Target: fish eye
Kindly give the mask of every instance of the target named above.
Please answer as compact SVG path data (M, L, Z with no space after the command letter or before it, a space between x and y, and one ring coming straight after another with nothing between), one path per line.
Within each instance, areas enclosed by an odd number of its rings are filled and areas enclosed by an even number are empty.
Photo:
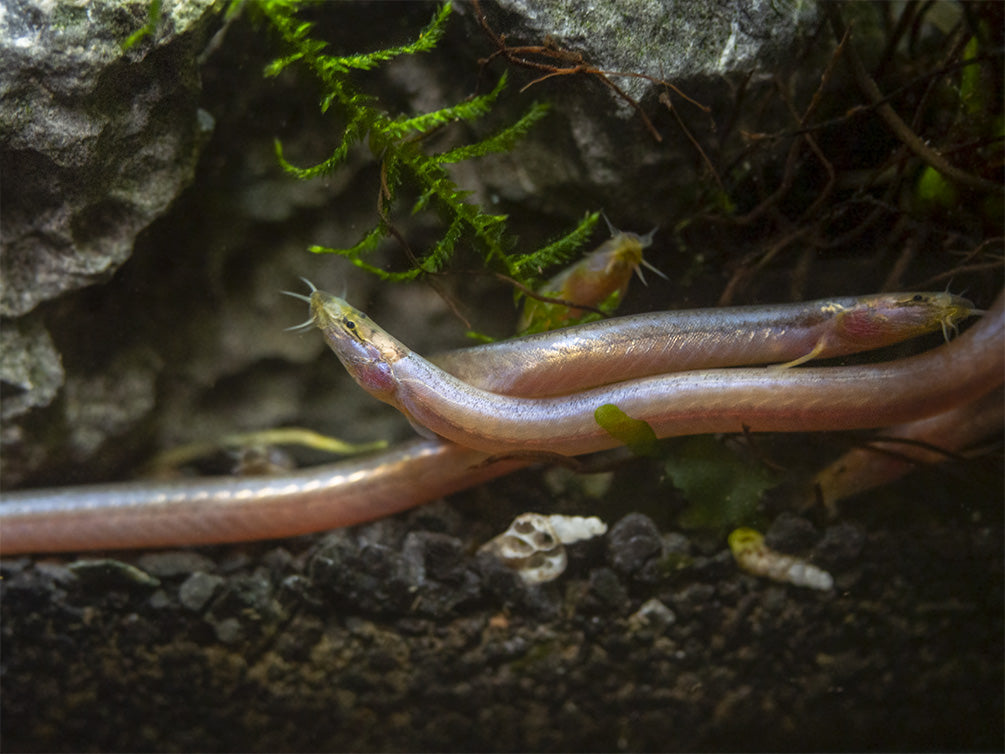
M919 303L924 301L925 297L921 294L915 294L913 297L912 301L914 302L918 302Z
M346 328L350 330L356 330L356 323L352 320L348 318L344 318L343 323Z

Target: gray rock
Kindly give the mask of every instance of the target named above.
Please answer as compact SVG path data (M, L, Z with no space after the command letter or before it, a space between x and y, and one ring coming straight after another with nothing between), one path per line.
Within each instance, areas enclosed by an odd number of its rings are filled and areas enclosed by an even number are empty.
M726 80L749 74L770 73L784 55L792 59L792 49L818 29L816 2L753 0L734 2L698 0L627 0L623 2L597 2L593 0L505 0L481 4L491 27L512 46L550 46L564 52L558 57L523 52L519 57L559 68L573 69L578 61L606 73L607 79L635 101L653 125L649 126L633 105L594 75L547 75L549 71L508 65L517 87L532 84L525 93L552 102L556 108L514 155L501 155L497 177L494 162L488 160L480 181L490 186L490 193L515 202L543 203L544 212L572 217L583 212L584 195L594 191L615 223L624 230L646 231L649 227L621 227L625 220L640 216L647 223L660 224L675 211L671 202L662 218L646 212L639 198L680 195L680 177L693 171L693 148L658 97L667 95L687 126L700 139L715 129L712 117L726 111L736 94ZM707 114L658 82L666 81L709 110ZM657 150L652 128L662 139Z
M621 0L617 2L597 2L593 0L500 0L499 5L520 17L512 20L518 31L507 30L512 44L543 44L547 37L558 47L578 52L593 66L606 71L639 73L665 80L725 74L758 66L776 58L815 25L818 16L816 3L799 0L746 0L742 2L709 2L705 0ZM612 78L621 89L638 99L659 86L643 78L620 76ZM570 65L560 61L555 65Z
M138 566L153 576L161 578L168 578L198 572L210 571L214 569L214 563L204 555L190 550L169 550L142 554L138 560Z
M202 572L196 572L183 582L179 589L178 598L180 603L186 608L195 612L201 611L224 582L222 577Z
M769 548L788 553L797 553L809 548L816 540L819 535L812 523L804 518L788 512L784 512L772 522L771 526L765 535L765 543Z
M163 213L193 177L201 146L213 125L198 109L200 86L196 53L215 15L212 0L187 0L164 4L155 32L125 51L122 42L147 22L144 3L13 0L4 3L0 17L0 180L4 206L0 221L0 276L0 314L8 318L25 315L41 303L108 278L130 256L137 234ZM49 405L65 379L57 351L38 320L3 326L3 380L21 389L14 397L5 396L3 418L8 480L16 482L47 453L27 439L22 426L9 421L35 407ZM118 422L98 415L99 432L70 439L70 443L87 452L99 446ZM109 404L100 402L96 407L78 406L76 414L102 414ZM130 404L129 417L141 416L150 402L148 389L142 405ZM11 454L10 445L24 442Z
M189 0L165 5L153 42L146 40L124 53L121 42L146 22L142 4L119 2L86 3L12 0L0 17L0 139L3 144L4 210L0 227L4 239L2 268L5 284L0 295L0 313L12 317L29 311L41 302L109 276L129 255L135 236L163 211L191 179L206 125L197 112L198 73L190 45L211 19L212 0Z
M633 574L642 568L647 561L660 555L662 548L662 542L659 530L651 519L643 514L633 512L626 515L612 527L607 537L607 560L618 573L626 575Z
M13 388L12 392L5 392L0 415L4 421L4 434L11 430L10 421L35 408L49 405L62 385L64 374L59 356L48 333L39 320L25 319L0 329L0 380Z

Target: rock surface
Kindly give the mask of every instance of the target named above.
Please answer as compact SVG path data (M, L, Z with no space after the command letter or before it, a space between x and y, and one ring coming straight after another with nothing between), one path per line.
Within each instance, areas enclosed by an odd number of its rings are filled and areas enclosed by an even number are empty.
M500 0L499 7L513 14L508 34L543 43L547 38L554 47L575 51L592 66L608 71L640 73L656 79L671 80L730 74L748 69L766 69L806 37L819 20L816 2L761 2L711 3L700 0L625 0L615 3L597 3L590 0ZM636 76L615 76L616 84L638 100L661 86Z
M212 0L165 2L154 33L125 51L125 39L147 21L146 4L113 0L82 4L70 1L15 0L5 4L0 15L0 186L4 199L0 228L3 244L0 254L0 316L24 318L6 329L32 337L3 337L3 380L17 390L17 397L3 402L6 481L17 481L54 449L37 443L19 425L25 411L50 406L64 380L61 358L35 309L42 303L79 289L107 281L132 253L137 236L164 212L193 178L200 148L212 130L212 116L198 108L200 86L197 54L215 17ZM112 419L98 429L92 442L70 442L73 458L86 458L124 423ZM84 413L121 413L120 406L99 402L87 407L70 399L72 424ZM129 410L129 427L148 412L154 398L151 384L141 405Z
M212 127L212 118L198 112L199 78L196 53L215 14L211 12L214 0L166 2L152 41L142 41L127 52L122 47L129 34L146 21L144 4L112 0L83 4L70 1L15 0L6 4L0 20L0 134L3 143L4 209L0 231L4 235L3 274L6 283L0 296L0 315L17 316L58 295L108 278L129 257L137 234L160 216L193 176L200 145Z

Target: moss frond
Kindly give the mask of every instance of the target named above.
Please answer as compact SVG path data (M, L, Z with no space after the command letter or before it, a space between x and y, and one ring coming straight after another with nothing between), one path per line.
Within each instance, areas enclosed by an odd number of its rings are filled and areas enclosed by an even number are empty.
M581 222L570 232L537 251L515 257L511 262L511 268L515 277L521 280L542 276L544 270L568 261L589 239L600 217L600 212L586 213Z
M425 272L430 273L439 272L445 265L453 254L456 244L462 236L464 227L461 218L454 218L443 237L433 247L425 258L422 265Z
M371 153L381 161L380 218L356 245L343 249L314 245L311 252L338 254L387 281L404 280L441 271L448 263L460 241L465 240L490 263L518 279L565 258L584 241L597 216L593 215L564 238L532 254L510 257L503 250L514 245L507 237L507 216L488 213L470 200L470 192L458 186L444 166L488 154L509 151L548 110L545 104L534 104L514 123L478 141L437 154L423 152L421 136L450 123L473 121L488 114L506 86L505 74L489 92L431 112L392 118L375 98L361 91L350 78L352 71L368 70L397 57L431 51L443 35L452 9L449 2L441 6L415 40L407 44L364 53L337 56L328 51L328 44L315 37L316 25L299 17L300 12L318 0L249 0L275 30L288 50L265 68L266 76L275 76L292 64L306 66L321 83L320 110L336 109L347 123L340 141L327 158L313 165L299 167L286 160L281 141L274 142L277 158L284 171L302 181L326 175L344 163L352 147L365 141ZM434 210L446 225L443 236L415 261L413 268L403 272L388 272L365 260L393 230L388 218L398 190L405 183L419 190L411 212Z
M494 153L506 152L512 150L516 144L529 130L536 122L545 116L550 108L546 103L534 103L528 111L515 123L475 143L461 146L435 156L433 159L440 164L450 164Z
M451 12L451 3L446 3L437 10L429 24L419 35L415 41L409 44L377 51L331 59L328 63L332 72L345 73L352 69L361 70L369 70L384 62L389 61L397 57L431 51L437 44L444 33L447 20Z
M352 247L345 249L340 249L317 245L312 246L308 249L313 253L334 253L349 256L359 257L376 249L384 234L382 228L378 226L365 235L363 239Z
M360 117L352 119L347 125L341 143L326 160L307 168L300 168L288 162L284 156L281 141L276 139L274 143L277 158L284 171L301 180L307 180L323 176L330 173L345 161L352 146L362 140L367 130L367 125L364 118Z
M486 94L477 96L459 104L409 118L396 119L387 123L384 132L391 139L401 139L413 132L426 133L436 128L449 123L464 120L472 120L483 116L489 112L495 101L506 85L506 77L505 72L492 91Z

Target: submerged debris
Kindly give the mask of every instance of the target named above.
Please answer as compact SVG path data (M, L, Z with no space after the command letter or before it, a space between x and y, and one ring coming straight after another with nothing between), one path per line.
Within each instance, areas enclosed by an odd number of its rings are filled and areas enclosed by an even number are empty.
M831 574L797 557L778 552L765 545L763 535L751 528L737 528L729 536L728 541L730 549L738 565L748 573L791 584L825 591L833 588L833 578Z
M534 513L526 513L517 517L506 531L484 544L478 551L492 553L508 567L518 572L525 583L532 584L542 583L553 580L563 573L567 564L565 545L602 535L607 532L607 525L596 517L586 517L555 515L547 516Z

